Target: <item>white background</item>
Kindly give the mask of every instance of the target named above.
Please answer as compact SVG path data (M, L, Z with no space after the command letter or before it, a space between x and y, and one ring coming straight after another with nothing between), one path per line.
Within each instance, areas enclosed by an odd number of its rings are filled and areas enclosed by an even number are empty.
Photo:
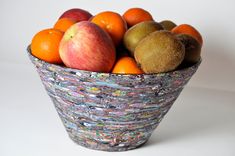
M235 0L182 0L178 1L172 0L163 0L155 1L146 0L142 1L128 0L88 0L84 1L78 0L42 0L38 1L26 0L0 0L0 7L0 108L0 156L6 156L15 155L19 156L46 155L73 155L86 154L109 155L113 154L132 155L156 154L167 155L218 155L235 156L235 137L235 73ZM156 21L170 19L178 24L185 23L191 24L200 31L204 39L204 44L202 52L203 61L198 71L187 86L165 118L146 145L136 150L119 153L114 153L100 152L86 149L76 145L68 138L63 126L57 115L49 98L46 94L38 76L27 56L26 49L35 33L43 29L52 27L60 15L66 10L75 7L82 8L89 11L94 15L99 12L109 10L116 11L122 14L130 7L141 7L151 12Z

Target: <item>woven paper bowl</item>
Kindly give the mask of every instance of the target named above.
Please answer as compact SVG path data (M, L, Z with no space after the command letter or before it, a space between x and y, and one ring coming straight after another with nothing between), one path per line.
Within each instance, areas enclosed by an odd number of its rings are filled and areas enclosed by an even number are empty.
M146 142L179 95L183 88L187 83L196 71L202 60L197 63L189 67L171 72L156 74L126 75L92 72L73 69L53 64L47 63L31 55L29 48L28 53L30 59L35 66L43 84L48 94L52 100L59 115L71 139L78 144L92 149L108 151L124 151L136 148Z

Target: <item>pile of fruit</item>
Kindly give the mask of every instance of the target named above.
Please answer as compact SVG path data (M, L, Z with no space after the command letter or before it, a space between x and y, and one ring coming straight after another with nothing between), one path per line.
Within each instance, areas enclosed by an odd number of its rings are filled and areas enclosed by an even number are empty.
M33 37L31 45L31 53L36 57L47 62L66 66L66 67L89 71L110 73L129 74L158 73L172 71L182 66L195 63L200 60L201 50L203 42L201 35L195 28L187 24L176 25L176 24L169 20L165 20L159 23L155 21L149 12L141 8L132 8L127 10L122 16L115 12L109 11L105 11L93 16L87 11L77 8L75 9L71 9L63 13L55 24L53 28L43 30L39 32Z

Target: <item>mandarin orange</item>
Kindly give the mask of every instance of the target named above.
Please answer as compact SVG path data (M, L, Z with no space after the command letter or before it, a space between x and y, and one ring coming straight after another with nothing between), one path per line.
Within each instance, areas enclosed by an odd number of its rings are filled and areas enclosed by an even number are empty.
M121 74L142 74L144 73L138 66L135 60L134 59L134 58L126 56L119 58L114 66L113 71L112 69L112 73Z
M55 23L54 28L59 30L63 32L64 32L71 26L76 23L76 21L68 18L62 18L60 19Z
M141 8L131 8L127 10L123 15L123 17L127 23L128 26L131 27L132 27L132 26L144 21L153 21L153 18L151 14L147 11Z
M58 64L62 63L62 61L59 54L59 45L61 40L63 36L63 32L59 31L61 30L53 29L46 29L37 33L33 38L31 44L31 54L40 59L50 63L54 63Z
M105 11L98 14L91 19L91 21L99 26L109 34L113 41L116 47L117 46L118 46L122 40L125 33L127 29L127 26L125 21L122 17L122 16L117 13L109 11Z
M203 44L203 40L201 35L198 31L197 29L190 25L186 24L182 24L178 26L177 26L171 30L172 33L177 34L186 34L191 36L195 38L201 45Z

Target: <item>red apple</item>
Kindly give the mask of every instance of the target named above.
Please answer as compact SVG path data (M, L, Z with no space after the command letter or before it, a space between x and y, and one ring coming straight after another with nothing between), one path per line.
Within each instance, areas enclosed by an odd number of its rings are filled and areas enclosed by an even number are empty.
M87 21L93 16L87 11L82 9L76 8L68 10L61 15L59 19L62 18L69 18L77 22L83 21Z
M88 21L83 21L75 24L70 27L65 33L60 43L59 51L61 59L67 67L90 71L101 72L110 72L115 62L116 57L116 53L114 44L113 44L112 40L108 34L98 26Z

